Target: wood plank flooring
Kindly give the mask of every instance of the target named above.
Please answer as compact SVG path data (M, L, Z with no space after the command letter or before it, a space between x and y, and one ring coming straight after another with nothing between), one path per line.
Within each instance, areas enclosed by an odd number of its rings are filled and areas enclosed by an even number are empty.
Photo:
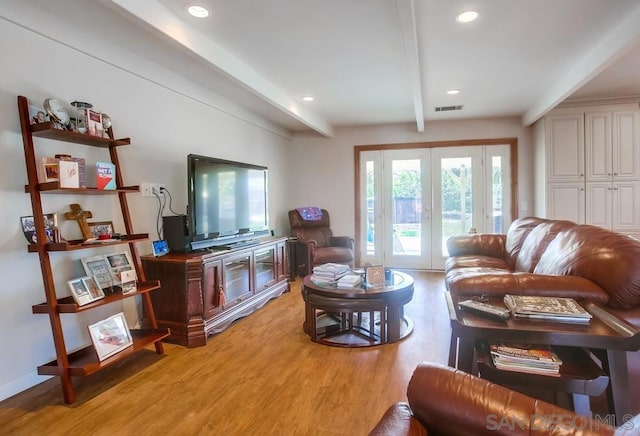
M159 356L150 348L100 373L76 381L77 401L71 405L64 404L58 378L54 378L0 403L0 434L23 435L151 435L366 435L392 402L405 400L407 383L416 365L425 360L446 364L450 333L444 298L443 273L410 271L416 280L414 298L406 307L406 313L414 321L414 331L409 337L397 343L362 349L346 349L315 344L303 332L304 306L300 293L300 279L293 282L291 292L271 301L257 312L236 322L223 333L210 337L206 346L190 349L170 344L165 344L165 355Z

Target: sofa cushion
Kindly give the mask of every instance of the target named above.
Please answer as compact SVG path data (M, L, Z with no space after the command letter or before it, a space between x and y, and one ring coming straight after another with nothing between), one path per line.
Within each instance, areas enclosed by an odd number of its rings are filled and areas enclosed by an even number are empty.
M542 255L534 271L537 274L568 275L583 277L595 283L605 290L609 296L609 306L620 309L630 309L640 305L640 242L628 236L590 225L577 225L560 233L550 242L546 250Z
M541 223L531 230L522 245L516 260L515 271L524 272L533 272L540 258L545 251L549 243L556 237L558 233L565 230L577 226L575 222L558 220L559 221L549 221Z
M541 223L549 221L545 219L536 217L527 217L516 220L512 223L507 231L505 245L506 259L512 270L515 270L516 262L523 243L531 231Z

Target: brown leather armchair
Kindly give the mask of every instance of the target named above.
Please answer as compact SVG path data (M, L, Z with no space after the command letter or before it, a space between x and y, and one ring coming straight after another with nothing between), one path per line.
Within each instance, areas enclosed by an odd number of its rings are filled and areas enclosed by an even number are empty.
M354 254L354 238L346 236L334 236L330 227L330 217L327 210L321 208L322 216L316 220L304 220L296 208L288 212L292 236L297 238L294 250L294 256L295 270L297 274L303 276L311 273L313 266L331 262L353 266Z
M407 391L408 402L397 402L388 409L370 434L375 436L408 435L489 435L493 436L538 434L553 435L605 435L628 436L637 435L640 428L640 415L633 417L627 416L617 429L609 425L607 419L590 418L514 391L452 368L433 363L423 362L416 369L409 383Z

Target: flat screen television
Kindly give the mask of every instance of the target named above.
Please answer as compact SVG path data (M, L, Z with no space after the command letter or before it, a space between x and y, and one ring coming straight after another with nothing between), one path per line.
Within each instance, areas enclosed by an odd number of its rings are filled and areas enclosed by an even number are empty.
M192 250L218 246L238 244L269 233L268 212L268 171L267 167L197 155L188 154L188 226Z

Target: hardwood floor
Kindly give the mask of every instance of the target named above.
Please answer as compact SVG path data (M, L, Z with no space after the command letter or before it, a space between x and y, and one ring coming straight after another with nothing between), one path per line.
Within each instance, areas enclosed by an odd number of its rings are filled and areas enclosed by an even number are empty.
M409 271L415 278L414 298L406 307L406 313L414 321L414 331L409 337L397 343L362 349L347 349L314 344L303 332L304 306L300 293L300 279L292 283L292 291L272 301L252 315L236 322L223 333L210 337L206 346L192 349L166 343L164 356L159 356L150 349L95 375L76 381L77 401L71 405L64 404L58 378L54 378L0 403L0 434L23 435L45 434L84 435L145 435L149 434L180 435L208 434L215 435L365 435L393 402L405 400L407 383L416 365L425 360L446 364L450 337L448 317L443 297L443 273Z

